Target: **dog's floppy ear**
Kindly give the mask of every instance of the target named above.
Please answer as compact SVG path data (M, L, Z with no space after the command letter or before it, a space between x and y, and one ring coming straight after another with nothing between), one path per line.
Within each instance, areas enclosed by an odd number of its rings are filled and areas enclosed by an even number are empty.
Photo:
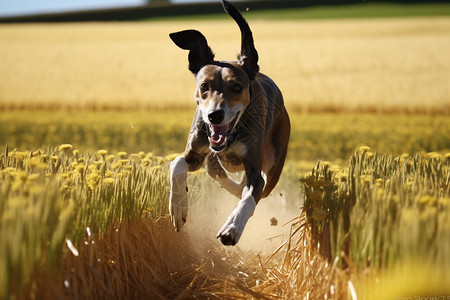
M182 31L169 34L170 37L175 44L179 47L185 50L189 50L188 61L189 59L189 69L195 76L202 67L213 62L214 60L214 54L208 45L206 39L203 34L198 31L194 30L186 30Z
M259 71L258 59L259 59L257 50L255 48L252 33L248 24L243 17L236 7L226 0L222 0L222 4L225 11L235 20L239 27L241 32L241 52L238 58L242 64L244 68L251 80L253 80Z

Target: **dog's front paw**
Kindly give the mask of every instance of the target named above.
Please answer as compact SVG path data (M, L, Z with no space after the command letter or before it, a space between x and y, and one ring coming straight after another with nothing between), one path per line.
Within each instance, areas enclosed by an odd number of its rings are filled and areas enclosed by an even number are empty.
M183 227L184 223L186 223L187 212L188 210L187 203L186 206L178 204L175 204L171 201L173 200L171 197L170 202L170 219L172 222L173 226L177 232L180 231L180 228Z
M169 205L169 210L172 222L174 226L176 231L179 231L186 221L187 213L188 209L187 188L187 165L185 160L183 156L179 156L173 162L172 160L170 168L171 170L170 182L171 186Z
M183 196L179 194L172 194L170 198L170 202L169 205L171 220L174 226L176 231L178 232L183 225L184 225L186 221L188 208L187 201L187 193Z
M252 196L248 197L250 198L240 200L238 205L233 211L230 215L225 223L219 231L217 236L224 245L235 245L239 240L242 234L248 219L252 216L256 206L256 202Z
M221 242L224 245L233 245L233 246L239 241L241 234L242 236L243 228L240 231L232 221L231 223L229 218L218 233L217 237Z

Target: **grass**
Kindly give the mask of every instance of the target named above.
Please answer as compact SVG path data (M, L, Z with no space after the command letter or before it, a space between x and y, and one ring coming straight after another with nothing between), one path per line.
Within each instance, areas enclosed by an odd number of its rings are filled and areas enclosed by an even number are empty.
M450 6L446 3L371 3L363 2L358 4L327 6L316 6L284 9L260 10L253 11L250 5L248 12L244 13L245 18L251 20L293 20L326 19L340 19L363 18L421 17L444 16L450 16ZM228 18L223 13L217 14L168 17L161 18L157 17L142 20L144 21L171 21L208 20L220 20Z
M350 157L348 167L340 168L321 161L302 180L305 201L303 211L291 226L291 237L271 256L244 256L208 245L208 255L218 263L224 260L237 264L228 275L217 269L212 272L205 269L205 262L182 234L175 234L169 221L164 215L167 210L168 163L173 157L157 157L150 153L127 154L123 152L110 154L105 150L82 154L67 143L56 148L43 149L34 152L5 149L0 155L1 219L1 296L58 295L63 298L96 298L111 295L123 297L157 295L161 298L181 296L222 298L249 297L280 297L284 299L306 297L338 299L356 293L362 298L380 299L397 296L400 290L407 296L414 292L425 295L449 292L445 284L450 277L447 269L450 246L448 220L450 213L449 199L450 191L450 154L404 155L396 157L376 154L364 145ZM191 175L189 182L190 190L208 189L204 171ZM413 281L407 277L412 271L419 272ZM402 289L395 288L395 282L401 285ZM428 278L434 278L433 284L428 283Z
M231 19L212 22L199 20L135 23L119 23L4 25L0 26L0 39L5 42L0 45L0 71L3 75L0 84L0 109L20 108L63 109L158 109L193 108L194 78L187 69L187 53L174 45L168 37L168 33L188 28L196 28L205 34L218 59L234 59L240 44L238 28ZM449 112L449 87L446 79L450 73L449 52L442 50L450 47L450 18L444 17L426 18L351 19L341 20L258 20L250 21L259 53L261 70L273 78L283 92L286 104L291 111L320 111L419 112L444 114Z
M447 3L421 3L417 4L411 3L407 4L393 3L370 3L364 2L364 3L349 5L327 6L308 7L292 9L284 9L275 11L261 11L251 12L245 16L251 19L289 19L293 20L306 19L338 19L361 18L378 18L419 17L446 16L450 16L450 5Z
M276 295L284 298L305 297L312 291L314 296L337 298L348 295L350 281L360 295L368 295L383 285L390 298L395 293L389 282L395 280L405 286L413 283L404 276L411 270L424 275L416 277L414 286L430 293L435 287L423 287L428 277L436 278L436 284L448 279L448 274L439 267L447 265L447 247L448 189L449 121L446 115L366 114L291 114L292 131L288 160L279 185L281 191L291 190L298 185L298 178L304 177L304 197L290 192L285 196L291 207L305 197L305 211L292 228L292 236L273 258L258 256L240 258L240 252L225 253L208 244L212 252L207 254L218 265L224 257L240 266L225 276L219 268L212 272L205 269L205 257L201 256L184 241L174 237L170 222L157 219L167 213L168 181L168 163L172 157L166 154L183 151L193 112L173 111L88 111L84 110L42 111L14 110L0 113L0 143L11 145L0 155L1 265L3 269L0 282L2 295L41 294L46 291L66 297L98 298L108 294L120 295L126 298L158 293L164 298L185 293L189 295L214 295L220 298L244 297L252 293L269 297ZM208 186L211 182L202 171L188 177L191 206L203 206L209 194ZM353 149L362 144L370 144L379 154L372 153L366 148L355 153ZM180 259L169 263L165 252ZM334 163L316 163L317 159L327 159ZM148 277L161 284L148 285ZM67 282L68 288L54 282ZM311 177L307 173L316 164Z
M11 149L34 149L71 142L77 149L92 151L104 148L117 152L125 150L131 153L136 153L140 151L151 152L161 156L171 153L183 151L194 112L195 111L150 111L144 112L122 111L108 111L104 112L90 111L20 111L0 112L0 145L9 145ZM305 114L291 113L292 136L290 140L288 156L290 160L298 160L315 161L319 159L344 162L359 145L365 144L377 148L380 153L396 154L438 151L442 153L450 152L450 119L444 115L395 115L349 113L341 114Z
M402 280L403 284L395 289L393 284L388 292L371 286L365 290L359 285L359 294L365 298L381 299L387 296L393 297L401 291L405 297L420 294L428 295L445 294L449 291L444 283L450 278L450 274L444 266L448 265L450 245L449 225L450 209L449 205L450 185L450 152L443 156L436 153L430 153L425 156L407 154L397 157L381 155L371 152L369 147L361 147L350 159L349 168L334 169L327 163L319 162L310 175L301 180L305 187L305 210L313 239L323 256L337 264L364 278L364 272L376 272L380 270L394 270L401 266L401 277L397 278L397 282ZM407 277L407 270L418 264L422 267L424 272L417 281Z
M138 219L146 213L154 216L165 214L168 209L167 202L160 200L168 197L168 191L163 187L169 183L167 177L163 174L162 165L166 164L166 160L151 153L141 153L128 156L125 152L107 155L105 150L100 150L96 155L82 154L77 150L73 150L71 144L63 144L57 149L49 148L36 151L21 151L7 149L0 156L1 171L0 176L0 192L1 204L0 208L1 224L0 230L2 238L0 256L2 272L0 295L4 299L9 293L21 290L36 271L46 269L51 273L51 267L59 261L63 244L67 241L73 241L77 246L83 240L86 230L101 234L106 234L111 224L131 219Z

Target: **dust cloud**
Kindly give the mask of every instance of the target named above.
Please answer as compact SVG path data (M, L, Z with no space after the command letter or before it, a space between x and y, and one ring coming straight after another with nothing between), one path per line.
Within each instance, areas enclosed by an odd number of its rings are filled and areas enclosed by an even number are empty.
M245 262L257 256L265 257L271 254L289 237L291 221L300 215L300 188L298 183L283 184L284 187L289 186L289 191L276 187L270 196L261 200L257 205L254 215L250 218L242 235L236 246L223 246L215 236L237 204L239 199L229 193L214 181L210 180L202 180L201 184L196 186L190 186L188 197L196 197L200 199L190 199L190 204L186 223L179 234L185 235L187 245L183 245L187 251L192 251L205 267L216 273L220 273L224 276L230 275L238 269L244 266Z

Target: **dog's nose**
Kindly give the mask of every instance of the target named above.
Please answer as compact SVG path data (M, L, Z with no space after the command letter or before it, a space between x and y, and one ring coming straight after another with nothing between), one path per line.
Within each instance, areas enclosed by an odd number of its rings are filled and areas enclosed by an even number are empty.
M211 123L215 125L216 125L220 124L223 120L225 116L225 112L222 110L216 110L208 115L208 118Z

